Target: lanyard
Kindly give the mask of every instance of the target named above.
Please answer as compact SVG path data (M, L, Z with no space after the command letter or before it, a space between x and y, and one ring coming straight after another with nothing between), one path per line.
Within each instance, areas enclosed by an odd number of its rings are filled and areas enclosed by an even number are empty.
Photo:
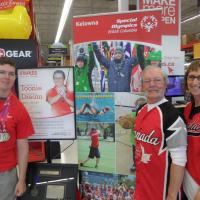
M10 104L10 99L11 95L10 95L6 98L6 102L5 100L2 110L0 112L0 132L6 132L6 123L5 123L7 119L9 106Z

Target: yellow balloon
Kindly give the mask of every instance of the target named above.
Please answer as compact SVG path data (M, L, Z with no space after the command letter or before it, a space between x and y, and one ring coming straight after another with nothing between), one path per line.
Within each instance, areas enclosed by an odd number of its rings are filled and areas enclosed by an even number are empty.
M32 26L30 17L25 7L23 6L15 6L13 9L3 10L0 11L0 39L29 39L30 35L32 31Z

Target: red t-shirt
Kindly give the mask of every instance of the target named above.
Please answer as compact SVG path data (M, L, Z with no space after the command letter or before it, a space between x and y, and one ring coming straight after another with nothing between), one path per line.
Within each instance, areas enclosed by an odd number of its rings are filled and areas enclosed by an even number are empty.
M189 117L191 110L192 104L190 103L188 103L184 110L184 115L187 123L188 139L187 157L187 161L186 168L189 174L196 183L200 186L200 161L199 163L200 157L200 107L194 109L191 119ZM190 184L192 183L187 183Z
M96 130L96 132L90 132L91 142L92 140L91 145L91 147L96 148L100 147L99 146L99 140L98 136L99 138L99 134Z
M64 97L61 97L59 100L51 105L52 113L53 111L54 116L60 116L68 114L72 113L71 112L70 105L65 101ZM50 89L47 94L47 100L50 97L54 97L58 94L55 87L51 89ZM72 92L68 90L66 92L66 96L69 100L73 101L74 97Z
M136 187L135 191L134 200L161 200L166 199L168 184L169 183L171 159L167 148L175 148L181 146L185 146L187 143L187 136L185 124L175 108L168 102L164 102L148 111L148 107L146 105L140 109L136 118L134 129L135 130L136 146L135 154L136 164Z
M8 114L6 119L5 124L6 131L10 136L9 140L7 141L0 142L0 171L5 171L9 170L13 168L17 165L17 157L16 140L19 139L24 139L33 134L35 132L34 131L30 117L28 113L22 103L18 100L16 96L12 95L10 97L10 104L8 108ZM0 111L2 110L4 103L3 101L0 101ZM1 126L2 128L2 123Z

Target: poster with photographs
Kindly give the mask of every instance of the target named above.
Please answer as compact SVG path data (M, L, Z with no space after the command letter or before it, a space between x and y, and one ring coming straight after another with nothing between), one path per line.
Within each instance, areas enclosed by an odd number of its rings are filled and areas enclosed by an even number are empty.
M142 72L147 65L155 65L161 67L162 48L161 39L161 10L140 10L127 12L94 14L96 15L75 16L72 23L73 27L73 45L74 79L76 98L76 112L78 148L78 157L79 169L92 173L95 181L99 173L103 173L100 176L104 177L104 173L111 173L109 180L111 182L116 180L116 185L120 183L120 179L114 179L119 174L126 176L133 176L133 181L132 185L134 185L135 169L134 157L135 137L133 129L136 110L139 104L146 101L145 97L141 94L141 80ZM82 199L89 199L93 198L102 199L99 197L86 196ZM125 199L124 196L118 199ZM132 198L130 194L127 198ZM107 200L107 196L102 198Z

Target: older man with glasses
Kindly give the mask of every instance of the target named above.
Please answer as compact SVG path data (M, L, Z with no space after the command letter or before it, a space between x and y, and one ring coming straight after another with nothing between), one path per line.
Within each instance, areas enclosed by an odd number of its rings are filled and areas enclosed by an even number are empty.
M136 137L136 148L135 152L136 166L136 181L135 200L176 200L179 195L179 190L183 179L184 169L186 162L186 154L187 138L186 127L182 118L179 113L164 96L167 85L167 78L159 67L153 66L148 66L143 70L142 77L142 88L147 98L147 103L138 109L137 115L134 128Z

